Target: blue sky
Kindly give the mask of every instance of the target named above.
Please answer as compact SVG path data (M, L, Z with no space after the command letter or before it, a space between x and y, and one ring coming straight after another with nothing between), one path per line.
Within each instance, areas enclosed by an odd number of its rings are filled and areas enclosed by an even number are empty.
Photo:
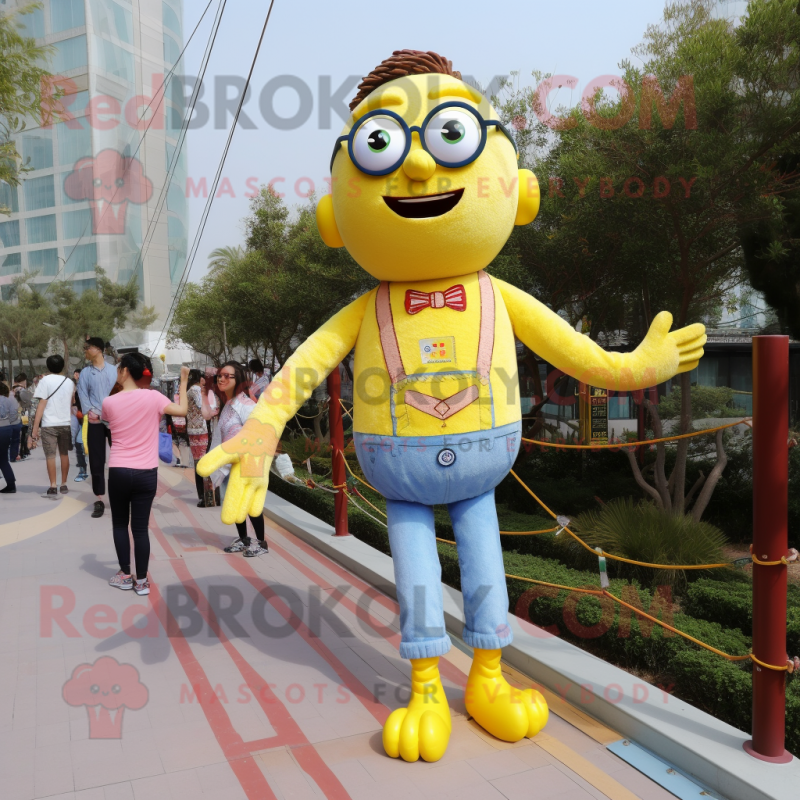
M244 109L256 128L237 129L224 169L223 195L215 199L190 279L195 281L205 273L208 253L218 246L243 244L242 218L248 213L247 191L278 177L276 189L286 192L286 202L293 206L304 202L294 189L299 178L310 178L318 193L326 190L330 152L343 122L333 113L327 130L319 122L320 76L328 76L334 91L351 75L364 76L396 49L434 50L452 61L455 69L486 84L495 76L519 70L523 84L533 84L532 70L576 76L580 83L573 93L559 95L559 103L578 104L584 85L599 75L619 73L618 65L641 40L648 24L659 22L665 0L576 0L550 4L537 0L510 0L490 6L476 0L442 3L418 0L393 3L315 0L277 0L253 77L253 94ZM228 132L231 116L225 115L225 130L214 128L214 82L226 75L246 77L269 3L264 0L229 0L207 72L203 102L208 103L211 121L202 128L188 131L189 176L196 184L204 177L211 184ZM283 131L266 122L259 110L259 96L269 81L283 75L296 76L309 88L314 108L309 119L297 129ZM211 25L216 0L186 54L184 73L196 76ZM298 93L284 86L274 93L273 109L276 115L288 118L299 112ZM184 0L184 29L187 39L206 5L200 0ZM195 233L205 200L191 197L190 202L190 242ZM297 188L305 194L312 185L303 180ZM356 91L347 93L346 104Z

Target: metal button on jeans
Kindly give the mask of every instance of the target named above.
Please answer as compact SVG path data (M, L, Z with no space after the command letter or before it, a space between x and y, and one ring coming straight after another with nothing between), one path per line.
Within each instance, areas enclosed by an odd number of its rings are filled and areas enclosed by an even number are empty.
M444 467L448 467L455 463L456 459L456 454L452 449L446 448L437 453L437 462Z

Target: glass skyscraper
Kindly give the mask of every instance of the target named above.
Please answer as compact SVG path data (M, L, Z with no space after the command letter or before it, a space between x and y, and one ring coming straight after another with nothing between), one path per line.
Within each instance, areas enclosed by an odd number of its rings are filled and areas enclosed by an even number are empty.
M0 290L7 299L8 285L18 274L36 272L35 284L65 279L79 292L94 286L96 264L115 282L136 281L143 304L154 306L159 314L158 329L163 323L186 262L188 218L185 192L187 173L186 148L175 161L184 107L182 80L163 81L172 68L180 76L183 66L177 62L183 46L183 0L43 0L42 7L20 18L28 35L55 50L47 65L64 96L57 117L30 119L25 130L15 136L17 149L30 170L18 188L0 182L0 204L11 211L10 217L0 213ZM0 12L25 3L0 0Z

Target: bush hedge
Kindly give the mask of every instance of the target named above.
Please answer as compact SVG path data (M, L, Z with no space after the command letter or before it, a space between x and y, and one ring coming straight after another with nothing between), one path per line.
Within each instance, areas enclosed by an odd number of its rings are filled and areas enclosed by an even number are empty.
M609 600L534 585L510 577L508 585L510 611L533 622L615 664L647 673L654 683L745 732L751 727L752 673L750 661L730 662L658 627L654 626ZM745 655L750 650L749 624L743 599L751 589L748 579L731 571L724 580L701 579L689 587L683 613L672 613L671 625L731 655ZM506 573L575 588L598 586L597 572L572 569L553 559L518 551L503 551ZM273 479L270 491L333 525L333 496ZM636 583L614 578L610 585L610 592L664 620L672 611L671 597L642 587ZM386 529L351 506L348 525L352 535L391 556ZM794 676L787 684L786 726L787 750L800 755L800 679ZM460 590L460 573L455 546L437 542L443 582ZM800 642L800 604L790 610L790 635ZM530 540L545 540L545 534Z
M752 634L752 583L749 581L733 584L729 582L703 578L688 586L683 601L683 607L687 614L700 619L715 621L726 627L737 628L748 634ZM787 650L790 656L800 655L800 587L791 583L788 587Z

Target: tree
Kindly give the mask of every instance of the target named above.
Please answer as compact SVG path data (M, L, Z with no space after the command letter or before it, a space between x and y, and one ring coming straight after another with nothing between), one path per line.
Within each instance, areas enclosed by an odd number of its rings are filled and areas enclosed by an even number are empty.
M591 337L600 340L622 329L633 347L641 340L657 310L671 310L677 327L700 319L711 320L745 276L739 238L742 227L773 222L780 214L773 196L797 185L797 177L773 169L777 155L795 146L800 113L794 91L786 93L796 69L800 19L792 2L755 0L740 27L712 17L710 0L667 3L661 24L648 27L643 44L633 50L642 66L624 60L618 99L610 99L598 90L592 101L552 122L556 130L544 130L538 118L547 117L539 95L535 91L506 90L502 115L510 121L526 109L527 156L543 187L542 211L534 224L516 230L503 255L517 259L523 285L574 323L586 316ZM670 510L684 513L688 439L678 444L674 471L668 480ZM679 376L683 402L679 430L688 431L691 423L690 374ZM784 33L763 57L754 52L779 28ZM782 74L784 91L777 91Z
M170 332L171 338L181 340L209 356L216 364L224 351L223 326L229 348L238 347L263 354L262 358L275 369L280 368L305 335L313 331L338 309L374 284L374 280L363 272L344 249L332 250L322 243L315 223L313 198L294 215L271 188L263 186L258 196L251 200L251 213L245 220L246 250L239 256L236 248L219 248L215 267L200 284L189 285L177 307Z
M196 351L207 355L217 367L228 358L224 345L224 332L223 323L230 310L230 304L218 288L213 277L207 276L198 284L188 283L176 307L168 334L168 343L183 342Z
M21 35L19 17L42 7L39 2L20 7L16 10L0 13L0 100L0 180L14 187L20 183L20 173L26 171L25 165L20 166L21 158L11 138L25 128L25 116L38 118L43 114L52 114L58 107L59 92L52 93L43 100L41 86L50 74L41 65L53 51L52 46L37 46L34 39ZM8 209L0 206L0 212L9 213Z
M12 283L10 295L16 302L3 302L0 308L0 340L4 341L9 351L9 363L11 375L23 371L23 357L41 357L47 349L50 337L48 329L44 324L49 318L49 309L46 302L30 281L30 275L17 276ZM13 357L16 353L18 367L13 369Z
M213 250L209 255L209 266L208 275L213 276L224 271L244 256L244 248L238 246L226 246Z
M103 269L98 266L95 268L97 289L89 289L78 295L70 281L58 281L51 284L48 297L52 307L50 314L53 337L63 348L65 364L69 364L70 349L79 350L86 336L97 336L109 341L116 331L124 327L132 313L136 311L139 303L139 290L135 283L118 284L108 279ZM136 321L139 327L143 321L152 322L156 317L153 307L139 308L139 315Z

